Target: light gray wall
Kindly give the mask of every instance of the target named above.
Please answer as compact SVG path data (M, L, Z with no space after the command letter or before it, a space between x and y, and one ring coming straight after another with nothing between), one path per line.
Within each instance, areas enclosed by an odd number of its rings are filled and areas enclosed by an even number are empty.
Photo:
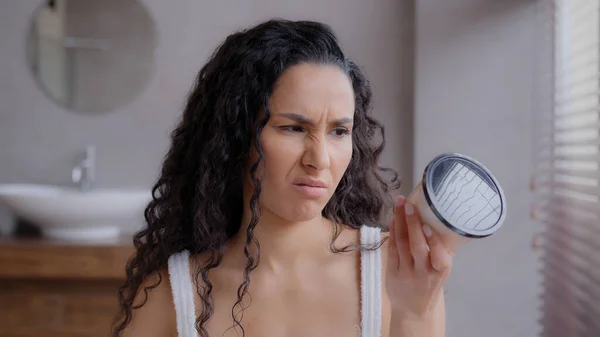
M230 0L210 1L182 0L173 1L143 0L156 23L159 38L156 53L156 71L145 91L131 103L109 114L90 116L74 114L56 106L38 89L26 66L25 40L30 18L40 0L7 0L0 3L0 145L0 183L25 182L51 184L69 184L71 171L86 144L95 144L97 148L97 180L100 187L151 187L168 144L168 135L181 112L184 101L197 72L219 43L233 31L275 16L293 19L310 19L323 21L332 25L348 55L362 65L372 83L375 94L375 114L387 127L388 147L383 157L384 164L396 168L409 179L412 174L412 62L413 10L410 1L382 0L367 2L359 0L257 1Z
M536 322L538 301L537 296L540 281L536 256L529 246L535 226L529 218L530 194L528 189L529 175L532 169L531 134L531 115L534 103L535 68L539 50L539 23L535 10L535 1L523 0L418 0L416 8L415 105L414 146L414 176L415 182L430 158L441 152L461 152L479 159L496 174L506 192L508 201L508 215L504 227L495 236L467 245L455 258L454 269L447 286L448 337L480 336L493 337L517 336L534 337L539 330Z

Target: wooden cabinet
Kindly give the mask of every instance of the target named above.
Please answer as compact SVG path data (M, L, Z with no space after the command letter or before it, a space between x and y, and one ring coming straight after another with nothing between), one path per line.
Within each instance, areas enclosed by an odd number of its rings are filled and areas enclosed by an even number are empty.
M100 244L78 244L37 239L0 239L0 337L27 337L31 336L60 337L84 337L109 336L111 323L118 309L117 294L118 289L124 281L124 269L127 261L134 251L132 244L126 240Z

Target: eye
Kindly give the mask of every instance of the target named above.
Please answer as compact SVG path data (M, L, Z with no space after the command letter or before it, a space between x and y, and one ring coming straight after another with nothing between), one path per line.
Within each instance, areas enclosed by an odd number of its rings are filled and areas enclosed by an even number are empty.
M337 128L333 130L332 129L332 133L337 137L342 137L350 134L350 132L348 129L344 128Z
M299 132L304 132L304 128L301 126L297 125L294 125L290 126L283 126L279 128L285 131L298 133Z

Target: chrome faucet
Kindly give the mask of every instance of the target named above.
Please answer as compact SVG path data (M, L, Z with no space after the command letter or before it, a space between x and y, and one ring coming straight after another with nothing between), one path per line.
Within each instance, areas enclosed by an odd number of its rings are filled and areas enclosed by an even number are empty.
M85 155L84 159L72 170L72 179L73 183L77 184L78 188L82 191L86 191L91 190L95 182L95 147L92 145L88 145L86 148Z

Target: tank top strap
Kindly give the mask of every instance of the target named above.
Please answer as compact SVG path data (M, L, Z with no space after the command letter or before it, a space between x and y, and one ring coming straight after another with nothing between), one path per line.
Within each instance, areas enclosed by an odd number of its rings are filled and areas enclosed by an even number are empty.
M197 333L195 327L195 322L196 318L194 300L194 291L191 279L189 261L189 252L185 250L169 257L168 264L169 279L171 284L172 295L175 307L176 315L176 324L179 337L196 337Z
M382 272L381 249L361 251L361 337L381 337L382 313ZM381 239L381 232L379 228L363 225L360 230L360 237L361 245L368 246L377 244Z

